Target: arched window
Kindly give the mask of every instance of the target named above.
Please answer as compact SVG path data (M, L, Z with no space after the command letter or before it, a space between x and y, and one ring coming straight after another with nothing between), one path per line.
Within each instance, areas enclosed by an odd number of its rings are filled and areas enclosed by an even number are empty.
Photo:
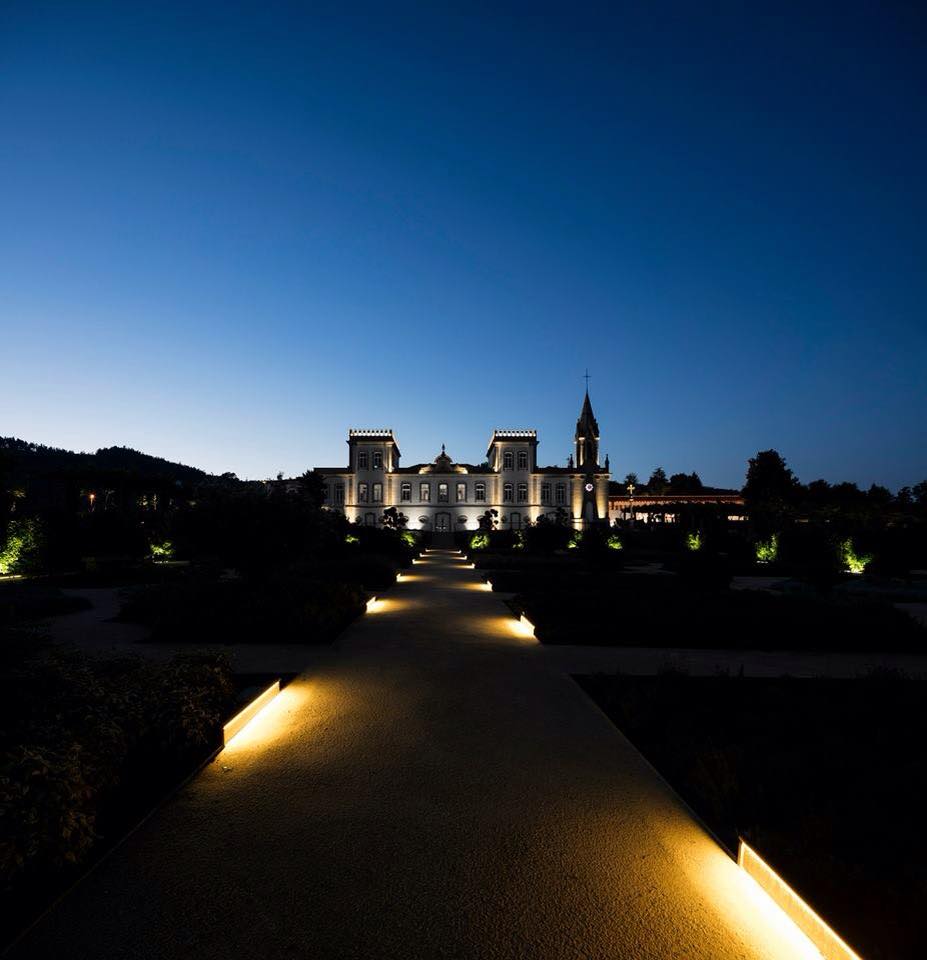
M382 469L382 453L378 451L374 451L372 455L372 461L373 469L376 470Z
M420 482L420 502L428 502L431 498L431 488L429 482Z
M448 483L444 482L438 482L438 502L443 503L449 502L449 492Z
M401 502L411 502L411 483L405 482L401 484L400 495Z
M375 503L382 503L383 484L379 482L377 482L372 485L372 501Z
M528 470L528 454L526 450L522 450L518 452L518 470Z
M485 482L476 482L474 489L474 500L477 502L486 502L486 486Z
M505 451L503 455L503 470L512 470L514 467L514 456L512 451Z
M519 483L517 487L518 503L527 503L528 499L528 487L527 483Z
M511 503L513 500L513 483L505 483L503 486L503 503Z

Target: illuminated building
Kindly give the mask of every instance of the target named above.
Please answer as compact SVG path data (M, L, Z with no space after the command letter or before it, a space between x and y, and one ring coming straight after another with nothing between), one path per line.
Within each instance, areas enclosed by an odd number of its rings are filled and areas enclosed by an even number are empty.
M402 467L397 441L391 429L350 429L348 438L349 456L347 468L315 468L324 480L326 508L343 511L349 520L372 525L379 523L385 509L392 506L408 517L408 528L440 532L478 528L480 516L488 510L496 510L499 529L515 529L543 515L562 520L577 528L608 519L609 458L602 467L599 462L599 432L587 391L576 428L573 453L565 467L537 465L538 440L536 430L493 430L483 464L455 462L443 448L433 462Z

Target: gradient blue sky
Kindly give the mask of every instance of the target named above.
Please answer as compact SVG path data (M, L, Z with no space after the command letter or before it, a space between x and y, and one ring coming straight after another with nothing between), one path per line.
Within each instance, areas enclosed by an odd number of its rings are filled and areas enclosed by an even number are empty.
M393 426L407 463L434 457L443 441L454 458L479 461L493 427L536 427L545 462L565 462L582 398L584 368L614 473L697 470L708 483L740 485L749 455L776 446L805 482L820 476L897 486L927 478L927 116L927 31L923 4L499 4L61 3L22 2L0 5L0 433L81 450L119 443L207 468L256 478L345 462L348 426Z

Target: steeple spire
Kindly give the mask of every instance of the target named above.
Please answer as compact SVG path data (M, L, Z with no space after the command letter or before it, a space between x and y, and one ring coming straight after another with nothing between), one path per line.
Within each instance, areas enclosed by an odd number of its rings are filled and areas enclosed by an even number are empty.
M577 468L594 469L598 467L599 428L593 412L588 392L588 381L581 412L577 422L574 440Z

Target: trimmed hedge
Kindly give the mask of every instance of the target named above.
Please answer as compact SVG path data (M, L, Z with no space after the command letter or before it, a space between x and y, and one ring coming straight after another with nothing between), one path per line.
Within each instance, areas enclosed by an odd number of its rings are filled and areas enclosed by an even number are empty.
M365 593L358 585L307 579L281 573L276 577L256 582L242 579L210 580L197 578L130 591L125 594L119 618L151 625L151 640L192 643L327 643L334 639L348 623L364 611Z

